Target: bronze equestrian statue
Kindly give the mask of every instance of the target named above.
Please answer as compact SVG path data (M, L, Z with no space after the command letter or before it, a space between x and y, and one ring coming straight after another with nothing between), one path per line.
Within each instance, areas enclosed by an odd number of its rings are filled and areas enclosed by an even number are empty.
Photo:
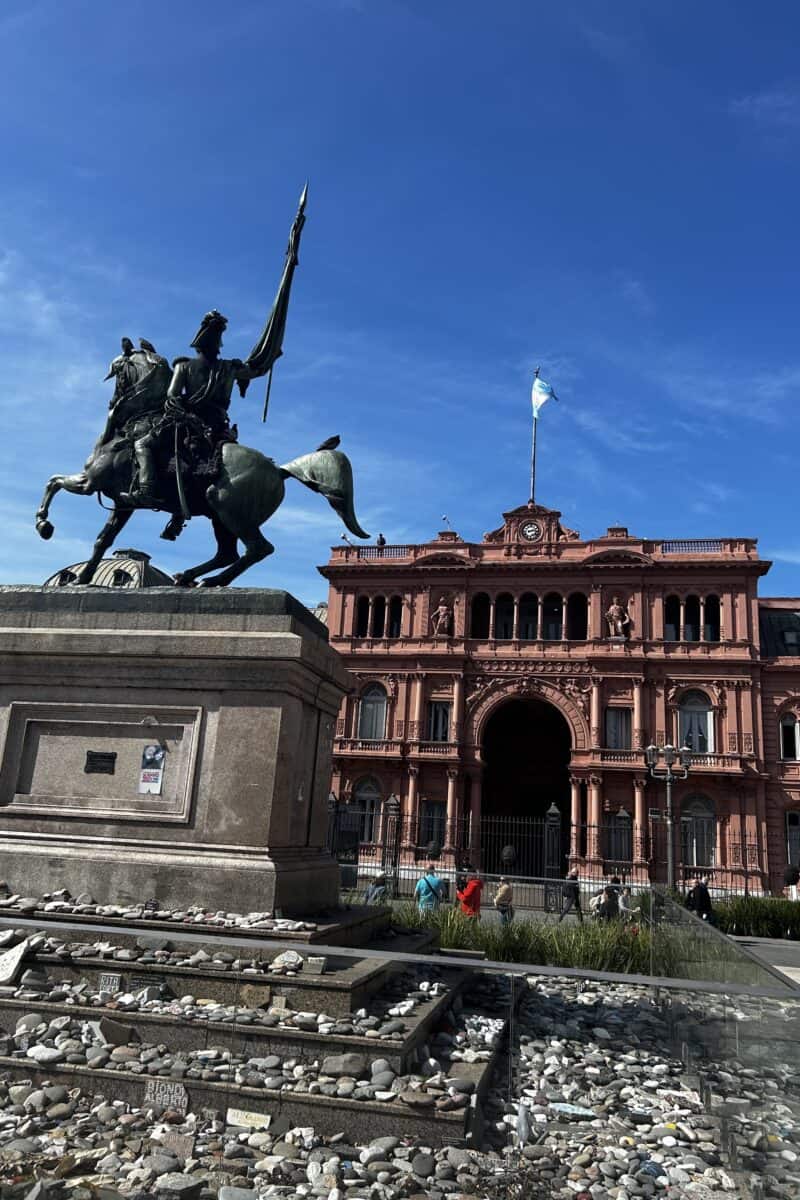
M281 466L255 449L240 445L227 415L235 383L243 397L251 380L269 375L281 352L289 296L305 215L306 187L291 231L284 270L273 308L262 335L246 360L221 359L222 336L228 320L215 310L205 315L192 343L195 358L177 358L172 365L144 338L137 350L129 338L122 338L122 353L113 360L107 377L116 381L105 428L80 474L56 475L49 480L36 516L36 528L42 538L50 538L55 530L48 517L51 500L61 488L75 494L106 496L114 506L95 543L93 553L75 582L89 585L99 562L136 509L160 509L172 514L161 536L174 541L191 515L210 518L218 546L215 556L174 576L177 585L192 586L202 575L201 586L225 586L275 549L259 530L284 500L286 478L294 478L326 498L352 534L367 539L354 512L352 469L348 458L337 449L339 437L330 438L315 450Z

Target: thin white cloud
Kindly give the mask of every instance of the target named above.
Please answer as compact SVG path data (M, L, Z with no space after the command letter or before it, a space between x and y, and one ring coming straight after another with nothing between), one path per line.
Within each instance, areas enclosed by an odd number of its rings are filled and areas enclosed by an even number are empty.
M800 86L793 84L768 88L731 100L728 109L731 115L748 121L761 128L774 131L787 131L800 129Z
M587 47L597 56L615 65L621 65L629 61L635 54L635 48L633 42L627 37L619 33L602 29L597 26L585 23L581 23L577 26L579 35Z
M655 310L655 305L644 282L636 276L620 271L619 278L619 292L623 299L634 309L643 316L651 316Z

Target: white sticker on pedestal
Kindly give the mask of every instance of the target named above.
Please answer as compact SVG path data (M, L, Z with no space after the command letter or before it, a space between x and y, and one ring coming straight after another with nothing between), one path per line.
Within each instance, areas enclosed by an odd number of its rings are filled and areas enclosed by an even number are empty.
M151 744L143 746L138 793L161 795L164 770L164 765L166 750L161 744Z
M226 1118L226 1124L247 1128L262 1129L267 1129L272 1121L270 1115L230 1107L227 1111Z

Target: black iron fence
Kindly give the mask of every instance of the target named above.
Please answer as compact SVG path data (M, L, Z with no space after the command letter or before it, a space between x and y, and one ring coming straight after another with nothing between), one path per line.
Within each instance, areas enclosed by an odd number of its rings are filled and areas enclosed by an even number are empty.
M528 817L487 815L474 822L468 816L448 823L442 807L421 811L414 819L400 813L399 804L392 800L374 808L347 804L332 804L329 811L328 850L341 863L343 887L355 887L359 875L374 875L381 871L398 879L415 877L415 867L432 858L454 872L473 866L485 876L505 874L520 879L561 879L571 863L587 868L588 873L637 882L666 882L667 828L664 822L651 821L645 829L635 828L629 814L616 814L602 825L571 825L554 805L545 817ZM705 876L716 892L761 892L764 883L758 845L725 839L723 855L717 830L688 831L678 822L673 828L677 887L686 888L697 876Z

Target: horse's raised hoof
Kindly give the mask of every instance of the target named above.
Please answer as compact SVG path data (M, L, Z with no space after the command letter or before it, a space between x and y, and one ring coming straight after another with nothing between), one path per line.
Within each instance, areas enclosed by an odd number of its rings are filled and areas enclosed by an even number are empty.
M36 524L36 529L40 537L45 540L52 538L54 531L54 526L49 520L37 519Z
M209 588L223 586L219 581L218 577L213 577L213 576L201 580L199 583L199 587Z
M196 587L197 585L196 581L179 572L173 576L173 580L176 586L186 588Z

